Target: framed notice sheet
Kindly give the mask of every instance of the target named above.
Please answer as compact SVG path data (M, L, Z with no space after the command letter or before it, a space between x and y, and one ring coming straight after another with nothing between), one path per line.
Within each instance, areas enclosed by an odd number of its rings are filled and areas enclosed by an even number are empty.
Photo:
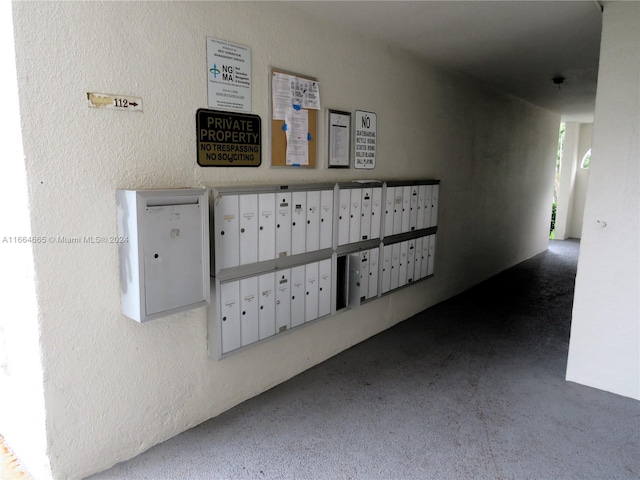
M328 141L328 167L333 168L350 168L350 151L351 113L328 109L328 129L327 133Z

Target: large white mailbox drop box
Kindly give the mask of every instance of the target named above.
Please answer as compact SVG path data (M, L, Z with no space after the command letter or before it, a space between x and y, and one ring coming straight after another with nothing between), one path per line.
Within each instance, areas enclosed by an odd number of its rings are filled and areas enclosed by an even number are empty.
M138 322L142 322L208 304L210 299L209 242L209 201L207 189L168 189L164 190L117 190L118 236L128 238L128 243L119 243L121 295L123 313Z

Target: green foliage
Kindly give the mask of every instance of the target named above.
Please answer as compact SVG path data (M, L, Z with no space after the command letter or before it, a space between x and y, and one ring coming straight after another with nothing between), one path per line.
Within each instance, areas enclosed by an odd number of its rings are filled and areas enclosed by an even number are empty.
M555 237L555 228L556 216L557 206L556 202L552 202L552 210L550 228L550 239L554 239Z
M589 149L589 150L584 156L581 163L581 168L585 169L589 169L590 167L591 153L591 149Z
M564 141L566 129L566 123L561 123L560 125L558 141L557 150L556 167L558 171L560 166L564 145Z
M566 129L566 124L561 122L559 132L557 148L556 167L554 185L554 191L553 196L554 202L558 201L559 186L560 178L560 171L561 161L563 153L565 133Z

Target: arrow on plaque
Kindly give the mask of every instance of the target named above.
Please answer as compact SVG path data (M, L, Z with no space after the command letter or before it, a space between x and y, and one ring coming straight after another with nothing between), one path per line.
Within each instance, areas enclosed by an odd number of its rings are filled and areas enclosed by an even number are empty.
M129 105L136 107L138 104L135 102L130 102Z

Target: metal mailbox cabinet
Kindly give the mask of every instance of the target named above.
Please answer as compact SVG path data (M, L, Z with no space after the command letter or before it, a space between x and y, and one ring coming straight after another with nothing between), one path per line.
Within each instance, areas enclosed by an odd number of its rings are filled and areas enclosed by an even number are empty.
M415 244L414 269L413 276L413 281L417 281L422 278L421 271L422 259L423 253L422 248L423 242L423 238L421 237L416 239Z
M258 195L259 214L258 223L258 261L267 261L275 258L276 240L275 228L276 224L275 210L276 208L275 201L276 203L275 193L264 193Z
M279 192L277 196L277 206L276 233L275 239L276 243L276 258L286 257L291 255L291 231L292 227L291 220L291 193L287 192Z
M380 251L379 247L369 250L369 270L368 291L367 298L375 298L378 294L379 263L379 255Z
M411 198L411 186L405 186L401 189L403 190L402 199L401 227L401 233L410 231Z
M279 270L275 275L276 276L275 285L276 290L275 297L275 311L276 333L280 333L285 331L291 327L291 304L290 281L290 269Z
M208 304L210 299L209 276L209 230L208 189L169 189L165 190L117 190L116 195L119 236L128 238L129 242L119 244L122 311L125 315L139 322L143 322L185 310Z
M320 206L321 191L308 191L306 194L307 205L306 222L306 247L305 252L309 252L317 250L320 248Z
M240 286L241 338L241 342L242 346L248 345L259 340L259 291L258 277L249 277L239 281Z
M225 252L225 256L215 256L216 269L222 269L235 267L240 264L239 244L240 240L239 213L239 201L237 195L228 195L220 198L218 204L218 215L214 216L216 237L219 242L219 250Z
M392 245L391 270L390 290L396 289L400 286L399 282L400 270L400 264L401 244L397 243Z
M409 213L410 217L409 226L409 230L412 231L417 229L418 215L418 199L419 201L418 195L419 185L412 185L410 192L410 198Z
M291 272L291 288L290 286L291 300L290 304L291 312L291 327L302 325L305 321L305 288L306 284L305 273L305 265L292 267Z
M348 244L350 239L350 229L351 195L351 189L342 189L339 191L338 216L338 244L339 246Z
M429 242L428 253L428 259L427 276L433 275L434 273L435 250L436 242L436 234L430 236Z
M306 251L306 245L307 197L307 192L303 191L298 191L292 193L292 246L291 250L293 255L305 253Z
M360 252L360 279L359 283L360 297L360 301L364 301L368 298L369 286L369 277L370 269L369 254L369 250L364 250Z
M391 284L392 262L392 245L385 245L382 250L382 278L381 293L385 293L391 290Z
M384 237L388 237L393 235L394 220L395 206L395 187L386 187L386 194L384 204Z
M428 276L428 269L429 263L428 259L429 255L429 249L430 237L426 236L422 238L422 244L421 267L421 271L420 275L422 279Z
M317 319L319 310L318 309L319 305L318 301L319 291L319 267L317 262L314 262L306 264L305 269L305 323Z
M407 275L408 267L407 269L408 255L408 241L404 241L400 243L399 275L399 287L403 286L407 284Z
M226 353L238 348L241 346L241 332L240 309L240 291L239 280L221 284L220 288L219 315L221 322L221 347L222 353Z
M334 212L333 208L334 198L334 190L323 190L321 193L320 220L320 240L319 249L333 248L333 234Z
M319 262L319 278L318 282L319 298L319 307L318 316L322 317L331 313L332 282L332 259L326 259Z
M382 234L381 230L382 212L382 187L374 187L372 190L372 198L371 221L371 233L370 238L381 238Z
M373 194L372 188L362 188L361 205L361 215L360 236L360 240L367 240L372 238L371 233L372 194Z
M271 272L259 276L259 339L261 340L269 337L275 335L276 331L276 324L275 315L276 309L275 298L275 272Z
M437 226L437 216L438 204L439 186L434 184L432 191L431 200L431 205L430 226Z
M407 262L407 274L406 283L410 283L418 279L414 277L415 264L416 246L416 239L412 239L408 241L407 259L406 264Z
M333 184L268 185L214 187L210 198L213 222L212 256L216 258L211 269L214 305L209 316L209 354L221 357L344 309L353 308L433 275L437 210L438 180L396 180L388 181L360 180Z
M403 213L403 194L404 190L402 186L398 186L393 188L394 201L393 220L392 234L394 235L402 233ZM407 218L407 225L408 223L408 216Z
M350 211L349 218L350 216L349 229L349 243L355 243L361 240L360 234L361 230L362 193L361 189L353 189L351 193L350 202Z
M239 225L240 229L239 254L240 265L247 265L258 261L258 195L243 195L239 196Z

